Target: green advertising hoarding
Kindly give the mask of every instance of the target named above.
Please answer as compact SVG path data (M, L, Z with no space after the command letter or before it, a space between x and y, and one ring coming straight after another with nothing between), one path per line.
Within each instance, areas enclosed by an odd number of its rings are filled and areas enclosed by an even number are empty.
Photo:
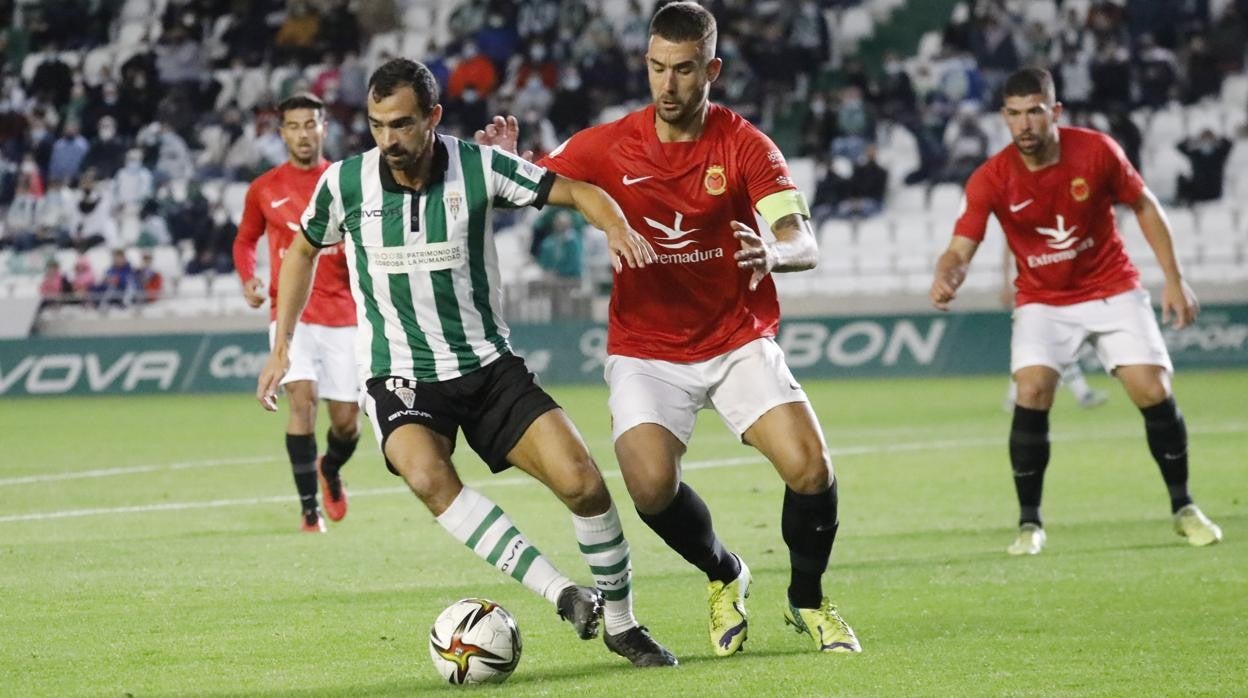
M250 392L268 353L267 337L262 333L31 339L0 341L0 395L112 394L171 392ZM828 378L978 374L1005 374L1008 369L1010 315L1000 312L847 317L795 318L783 322L777 338L798 378ZM591 323L558 323L547 325L523 325L512 327L512 344L547 384L600 382L606 353L606 327ZM1206 307L1197 323L1182 330L1165 329L1166 342L1178 369L1248 367L1248 305Z

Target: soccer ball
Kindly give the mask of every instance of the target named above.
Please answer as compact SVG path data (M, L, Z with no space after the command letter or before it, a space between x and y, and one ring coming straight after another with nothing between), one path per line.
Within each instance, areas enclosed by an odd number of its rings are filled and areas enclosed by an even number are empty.
M429 651L435 670L451 684L502 683L513 673L521 657L521 637L516 623L511 614L494 602L479 598L466 598L451 604L436 619L429 633Z

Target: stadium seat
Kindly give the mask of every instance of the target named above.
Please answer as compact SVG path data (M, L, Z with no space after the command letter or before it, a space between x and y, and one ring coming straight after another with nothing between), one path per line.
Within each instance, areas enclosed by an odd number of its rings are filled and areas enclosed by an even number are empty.
M869 9L859 6L851 6L841 11L833 30L837 43L849 46L857 46L859 42L873 34L875 30L874 21Z
M230 182L225 187L222 196L222 201L229 214L232 221L237 224L241 217L243 209L248 183L244 182Z
M934 220L946 220L953 221L956 217L962 200L963 190L961 186L950 183L942 183L934 186L930 192L929 203L929 210Z
M1248 103L1248 74L1233 74L1226 76L1222 84L1221 101L1224 106L1232 110L1243 110Z

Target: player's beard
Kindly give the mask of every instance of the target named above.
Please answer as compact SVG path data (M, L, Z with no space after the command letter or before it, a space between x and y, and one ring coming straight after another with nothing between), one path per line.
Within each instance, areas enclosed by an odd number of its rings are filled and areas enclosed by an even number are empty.
M1038 156L1044 153L1048 149L1049 139L1040 133L1032 132L1025 134L1021 134L1013 139L1014 144L1021 154L1029 156Z
M695 96L687 101L681 101L673 97L664 95L655 101L655 110L658 117L667 124L678 127L684 127L689 125L705 101L705 96ZM671 102L668 106L663 105L665 101Z
M301 147L291 150L290 155L296 166L307 169L312 166L318 158L319 154L318 149L314 144L309 148L305 149Z

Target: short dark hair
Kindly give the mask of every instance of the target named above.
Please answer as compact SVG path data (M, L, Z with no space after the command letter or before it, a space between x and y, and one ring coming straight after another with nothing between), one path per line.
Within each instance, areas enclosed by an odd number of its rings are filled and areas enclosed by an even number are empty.
M375 70L369 80L368 86L369 92L379 98L388 97L404 86L411 87L415 94L421 111L428 114L439 101L439 90L438 85L432 73L424 64L404 58L395 58L388 61Z
M1040 94L1052 101L1056 101L1056 92L1052 76L1047 70L1040 68L1023 68L1010 75L1005 82L1003 90L1003 97L1021 97Z
M280 118L284 121L288 111L298 109L310 109L324 113L324 104L321 99L310 93L297 93L282 100L277 106Z
M695 2L685 0L665 5L657 11L650 22L649 34L673 42L695 41L700 43L709 42L713 50L717 37L717 25L713 14Z

